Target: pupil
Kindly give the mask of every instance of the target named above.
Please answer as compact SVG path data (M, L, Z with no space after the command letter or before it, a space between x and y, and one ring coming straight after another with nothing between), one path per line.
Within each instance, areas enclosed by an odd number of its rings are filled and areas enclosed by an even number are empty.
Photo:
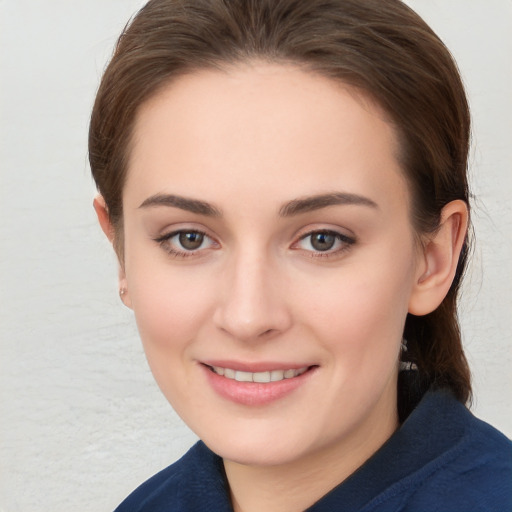
M191 232L187 232L183 233L180 233L179 237L179 241L182 247L188 250L194 250L199 248L202 244L204 237L201 233Z
M330 249L334 246L335 240L335 236L331 234L325 233L318 233L313 235L311 243L314 248L319 251L326 251Z

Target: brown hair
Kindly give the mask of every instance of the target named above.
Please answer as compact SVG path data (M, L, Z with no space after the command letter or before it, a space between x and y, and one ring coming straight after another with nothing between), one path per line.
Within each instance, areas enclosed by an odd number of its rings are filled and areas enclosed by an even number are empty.
M138 107L176 77L199 69L219 67L253 59L296 64L364 91L384 109L395 126L401 145L400 160L411 190L413 223L418 233L433 233L439 225L441 209L450 201L460 199L468 203L467 163L470 129L470 119L466 96L456 65L446 47L418 15L399 0L150 0L123 31L101 82L92 114L89 137L89 156L94 179L107 204L110 219L117 233L118 249L122 254L122 191L126 175L131 137ZM456 310L457 293L468 255L468 244L465 240L455 278L447 296L437 310L421 318L408 314L404 334L409 344L408 357L419 369L405 386L399 379L399 410L402 417L407 413L402 404L414 402L425 386L449 387L460 401L467 402L471 394L469 369L463 352Z

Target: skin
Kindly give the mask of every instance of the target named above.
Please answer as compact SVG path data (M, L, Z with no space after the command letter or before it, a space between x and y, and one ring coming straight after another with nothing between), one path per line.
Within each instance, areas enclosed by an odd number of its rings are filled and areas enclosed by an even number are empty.
M168 400L184 420L211 449L223 457L235 511L298 511L307 508L366 461L397 429L396 386L400 346L406 313L425 314L435 309L448 291L466 228L467 211L459 200L444 207L440 231L420 243L410 223L410 193L397 159L397 137L382 111L364 96L340 84L294 67L254 63L219 71L202 71L177 79L141 107L136 124L124 194L124 257L119 278L125 304L133 309L152 373ZM310 368L297 388L277 400L255 405L236 403L218 394L210 384L204 362L221 360L248 365L263 364ZM206 235L198 250L185 250L177 236L162 238L181 230L182 234L200 231ZM334 248L322 252L312 243L311 232L331 232L335 237ZM112 240L114 235L104 203L100 197L94 202L102 228ZM313 200L297 211L297 200L330 193L328 204Z

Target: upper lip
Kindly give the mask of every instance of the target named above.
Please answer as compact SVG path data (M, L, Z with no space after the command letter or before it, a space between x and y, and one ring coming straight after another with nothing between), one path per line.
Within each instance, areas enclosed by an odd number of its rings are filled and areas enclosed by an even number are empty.
M206 366L228 368L237 371L241 371L254 373L278 370L300 369L305 367L316 366L310 363L282 362L261 361L257 362L247 362L228 360L202 360L201 363Z

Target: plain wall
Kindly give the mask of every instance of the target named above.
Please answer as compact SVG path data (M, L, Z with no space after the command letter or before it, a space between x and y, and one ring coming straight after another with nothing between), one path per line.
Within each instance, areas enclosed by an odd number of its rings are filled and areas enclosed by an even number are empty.
M153 382L142 351L131 312L123 307L117 296L116 261L95 220L92 205L94 191L87 163L87 139L88 119L96 88L115 40L130 15L143 3L139 0L0 0L0 497L0 512L94 512L111 510L139 483L180 456L195 439L173 412ZM409 0L448 44L458 61L468 89L474 118L474 137L471 166L473 190L476 196L473 214L477 241L472 269L466 282L461 310L465 345L474 376L474 412L512 437L512 262L512 138L512 1L503 0Z

